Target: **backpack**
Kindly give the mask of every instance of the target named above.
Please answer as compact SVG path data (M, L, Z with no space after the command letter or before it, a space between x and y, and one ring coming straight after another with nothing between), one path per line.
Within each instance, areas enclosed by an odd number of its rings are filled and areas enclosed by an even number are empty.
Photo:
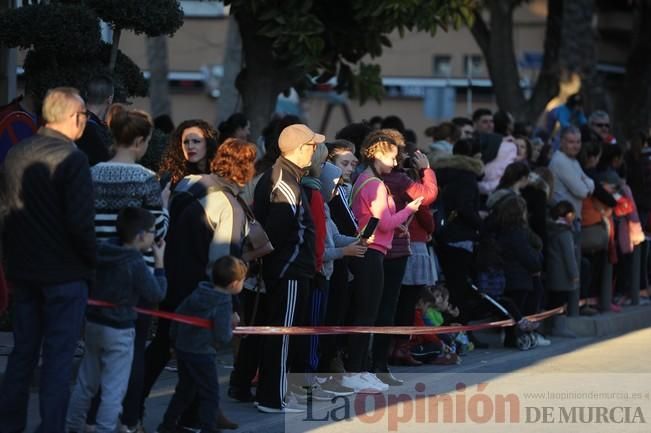
M38 128L38 123L36 118L21 107L19 102L23 98L21 97L15 99L8 104L0 107L0 163L3 162L10 148L17 143L35 134Z

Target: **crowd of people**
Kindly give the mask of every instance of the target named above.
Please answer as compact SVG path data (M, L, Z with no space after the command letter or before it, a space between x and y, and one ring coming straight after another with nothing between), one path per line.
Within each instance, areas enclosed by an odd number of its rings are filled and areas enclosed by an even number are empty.
M218 347L224 349L237 325L283 326L322 325L439 327L501 317L516 321L505 333L504 346L526 351L551 342L547 335L574 337L563 315L554 316L546 330L525 316L601 295L608 263L614 265L613 303L585 303L578 313L588 315L619 310L647 286L649 214L651 202L651 141L646 130L621 145L611 135L608 114L600 111L584 116L579 94L549 115L546 129L515 123L510 113L478 108L470 118L455 118L425 130L432 142L422 144L397 115L344 126L332 140L310 129L298 116L276 116L253 143L246 117L238 112L216 128L202 119L185 120L176 126L153 120L146 112L113 102L113 84L108 77L96 77L82 94L71 88L50 89L39 112L42 126L33 136L12 147L2 165L3 266L12 289L14 345L0 391L0 433L17 432L25 428L31 374L41 358L40 409L42 432L141 432L146 400L165 366L175 358L179 382L157 431L161 433L190 429L207 433L237 427L219 408L220 395L215 362ZM355 393L377 394L404 383L390 372L390 365L458 364L469 351L485 345L471 331L410 336L379 334L303 336L250 334L234 339L234 366L226 394L237 401L254 404L261 413L304 412L304 399L326 400ZM134 307L157 307L161 310L196 317L209 325L179 323L135 313ZM86 349L72 391L73 357L81 339ZM151 156L156 134L169 134L159 158Z

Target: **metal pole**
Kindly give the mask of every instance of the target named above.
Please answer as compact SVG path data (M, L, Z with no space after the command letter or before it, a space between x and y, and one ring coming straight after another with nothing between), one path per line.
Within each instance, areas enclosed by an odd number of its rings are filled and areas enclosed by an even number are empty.
M632 268L631 291L630 296L632 305L639 305L640 297L640 292L641 264L641 256L642 258L641 249L642 245L638 245L634 247L632 255L632 261L633 259Z
M612 300L612 287L613 267L608 258L608 253L606 252L601 255L601 261L602 267L601 280L600 289L601 287L600 296L600 311L605 312L610 311Z

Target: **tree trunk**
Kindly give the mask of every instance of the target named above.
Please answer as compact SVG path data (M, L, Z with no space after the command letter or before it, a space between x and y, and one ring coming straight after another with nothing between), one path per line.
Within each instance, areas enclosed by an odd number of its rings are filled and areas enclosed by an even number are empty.
M550 100L554 98L559 92L561 71L560 56L562 37L562 28L564 19L563 10L563 0L548 0L548 13L546 23L544 47L543 48L543 62L532 95L525 108L526 112L526 118L533 122L537 120L540 115L545 109Z
M237 87L242 97L243 105L243 111L251 123L251 136L254 140L259 137L264 126L268 123L275 108L278 94L293 84L297 77L297 71L292 70L276 61L272 53L271 40L257 35L258 23L251 12L241 8L236 15L241 36L245 67L241 70L237 80Z
M490 4L490 32L489 47L491 55L488 64L489 71L495 92L498 106L502 109L512 113L516 119L523 120L521 110L525 103L525 98L520 83L520 78L514 46L513 35L513 14L514 6L511 1L492 0Z
M150 74L149 83L149 89L151 113L153 117L164 115L171 115L171 104L169 92L168 69L168 57L167 36L164 35L146 39L146 44L148 61Z
M242 64L242 42L240 36L237 20L232 16L229 17L227 36L223 62L224 73L220 83L220 94L217 103L218 110L217 125L239 109L240 95L236 86L236 77L240 72Z
M116 65L119 43L121 35L121 29L116 27L113 31L113 38L110 57L109 66L109 71L112 72L115 70L115 65Z
M595 30L592 23L595 9L595 0L576 0L564 3L563 20L563 38L561 50L561 64L568 73L578 73L581 78L581 92L584 97L584 112L589 113L596 110L604 110L609 111L609 104L602 74L597 70L596 37Z
M648 132L651 109L651 5L645 1L634 2L634 22L632 44L626 64L626 73L623 88L618 101L615 124L621 129L620 133L625 139L630 139L637 130Z
M561 36L562 8L562 0L549 0L547 23L544 46L543 64L531 98L527 100L520 85L520 76L513 42L513 14L516 1L492 0L488 2L490 17L490 29L478 11L475 15L475 20L471 31L485 58L499 108L511 112L516 120L535 123L549 101L558 93L560 70L558 61Z

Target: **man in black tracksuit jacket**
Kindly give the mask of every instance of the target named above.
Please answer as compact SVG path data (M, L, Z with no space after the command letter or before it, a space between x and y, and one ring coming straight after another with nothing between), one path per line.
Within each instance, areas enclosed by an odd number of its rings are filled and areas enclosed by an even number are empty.
M315 231L308 200L301 186L300 181L310 163L316 145L324 141L325 137L310 130L307 126L296 124L283 129L279 139L280 156L272 168L263 175L257 185L254 198L254 214L263 226L274 248L273 252L263 258L263 274L266 290L266 299L260 309L264 311L266 325L277 326L289 326L301 324L309 309L309 292L310 282L315 273ZM293 411L285 403L289 346L289 335L277 336L267 336L261 339L261 356L257 392L258 410L266 413L289 412Z

